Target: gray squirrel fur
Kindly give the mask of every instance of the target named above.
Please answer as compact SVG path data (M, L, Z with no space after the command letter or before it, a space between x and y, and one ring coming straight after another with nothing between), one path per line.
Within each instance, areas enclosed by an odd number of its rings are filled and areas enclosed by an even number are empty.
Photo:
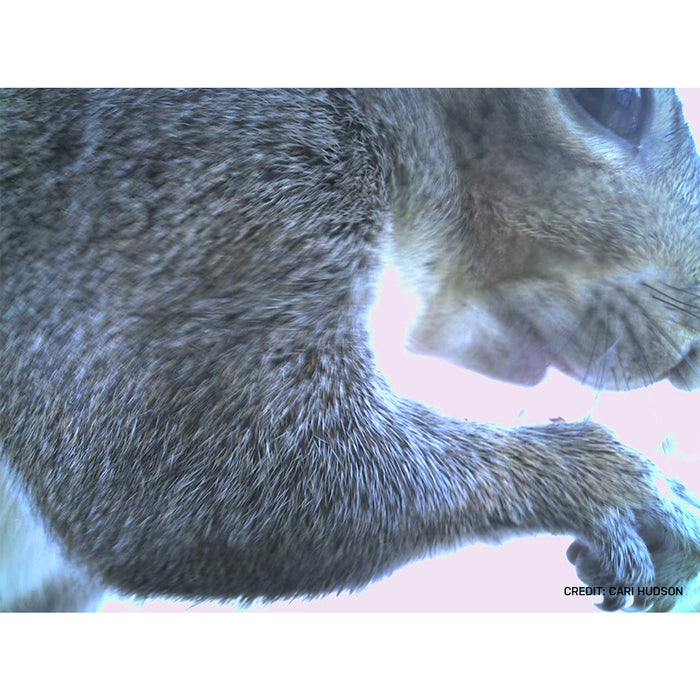
M672 90L645 91L645 116L638 144L601 126L566 90L38 90L0 92L0 464L5 472L5 510L44 529L53 564L32 589L0 598L0 607L11 609L88 609L104 587L127 594L193 599L275 599L357 589L409 562L461 544L543 532L575 536L568 555L584 583L603 586L684 585L700 574L700 503L677 482L666 481L651 463L590 421L509 429L452 419L393 393L375 367L366 324L384 264L389 257L422 302L411 347L517 384L535 384L550 365L601 389L629 389L667 378L683 389L698 386L700 343L700 165L679 101ZM670 609L672 597L635 598L637 608ZM605 596L604 609L625 606L625 596ZM8 559L21 535L2 543Z

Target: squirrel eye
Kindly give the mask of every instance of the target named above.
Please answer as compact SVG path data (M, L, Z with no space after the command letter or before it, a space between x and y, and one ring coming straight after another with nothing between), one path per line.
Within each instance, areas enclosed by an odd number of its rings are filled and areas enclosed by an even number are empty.
M585 111L603 126L631 143L638 145L641 139L645 114L645 91L639 88L610 88L594 89L571 89L572 95Z

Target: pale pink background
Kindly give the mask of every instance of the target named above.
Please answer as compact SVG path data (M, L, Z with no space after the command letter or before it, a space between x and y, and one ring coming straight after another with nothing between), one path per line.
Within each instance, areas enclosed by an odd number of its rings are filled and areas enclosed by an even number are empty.
M690 394L675 390L666 382L644 390L621 394L596 394L555 372L537 388L524 389L495 382L434 359L411 356L402 350L402 342L410 317L411 302L399 290L394 276L389 272L372 322L379 365L399 393L432 405L448 415L508 425L544 422L559 416L572 420L589 416L615 430L622 440L648 455L670 475L678 476L692 490L700 494L700 391ZM253 606L250 610L258 612L319 612L323 611L384 612L591 612L596 599L564 597L564 587L581 585L564 555L571 538L542 536L513 540L499 546L473 545L459 551L409 565L357 594L342 594L309 602L297 601ZM104 611L236 611L237 607L212 604L193 606L179 602L151 601L143 605L112 598L104 605ZM680 89L687 116L697 138L700 133L700 89ZM660 448L665 441L670 454L665 456Z

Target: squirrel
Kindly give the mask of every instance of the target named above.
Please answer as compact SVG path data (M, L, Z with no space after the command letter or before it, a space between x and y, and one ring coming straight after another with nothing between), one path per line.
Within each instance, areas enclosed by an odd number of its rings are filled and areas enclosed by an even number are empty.
M603 591L602 609L670 610L676 600L660 591L692 582L700 573L700 502L681 483L665 478L652 463L591 421L510 428L454 419L394 393L376 367L366 327L382 271L390 260L420 301L409 347L505 381L533 386L551 366L597 389L627 390L667 379L685 391L700 386L700 161L673 89L598 89L1 90L0 101L0 608L6 610L94 610L104 591L195 600L272 600L358 589L412 561L472 542L543 533L574 536L567 555L582 582Z

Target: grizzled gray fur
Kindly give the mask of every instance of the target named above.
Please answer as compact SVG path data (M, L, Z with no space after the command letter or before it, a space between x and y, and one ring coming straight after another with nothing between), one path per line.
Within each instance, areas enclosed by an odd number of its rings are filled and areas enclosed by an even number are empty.
M700 165L674 91L460 90L444 91L240 90L21 90L0 92L0 450L6 510L22 527L0 544L9 582L35 546L51 552L51 567L36 573L29 591L8 582L0 606L6 609L87 608L103 587L129 594L197 599L271 599L356 589L412 560L467 542L542 532L574 535L569 557L589 585L684 585L700 574L700 505L680 484L665 481L652 465L592 422L508 429L455 420L394 394L375 368L366 325L382 269L390 259L422 303L410 340L412 347L511 382L536 384L551 365L598 388L627 389L666 379L687 390L700 384ZM632 601L639 607L666 611L674 600L653 596ZM621 596L607 596L603 607L616 610L628 602ZM43 534L26 545L30 525Z

